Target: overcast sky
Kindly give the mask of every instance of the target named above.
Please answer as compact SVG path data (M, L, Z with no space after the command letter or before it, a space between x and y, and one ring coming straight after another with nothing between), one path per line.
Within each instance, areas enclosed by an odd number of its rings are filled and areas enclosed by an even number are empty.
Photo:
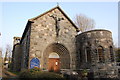
M6 45L8 44L12 45L13 43L13 37L16 36L21 37L25 28L25 26L28 20L29 19L39 15L52 8L56 6L57 4L57 2L23 2L3 2L5 3L0 3L0 31L2 34L1 38L0 39L0 47L2 47L4 52L4 50ZM59 4L63 11L64 11L73 21L76 14L80 14L81 13L86 15L86 16L91 18L95 20L96 24L95 29L106 29L111 31L112 33L114 42L117 47L118 41L118 3L116 2L59 2Z

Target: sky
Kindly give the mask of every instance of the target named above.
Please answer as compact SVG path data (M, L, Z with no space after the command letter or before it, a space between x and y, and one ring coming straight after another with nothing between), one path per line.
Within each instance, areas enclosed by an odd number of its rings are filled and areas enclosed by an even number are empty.
M28 20L41 14L56 6L57 4L57 2L0 2L0 31L2 35L1 37L0 35L0 46L2 49L4 54L5 50L5 48L7 44L11 44L9 45L13 46L13 37L16 36L21 37L25 28L26 24ZM74 21L74 18L76 14L83 14L90 18L94 19L95 23L96 23L95 28L96 29L103 29L110 30L112 33L113 39L115 46L118 46L118 3L116 2L59 2L59 5L62 9L70 18L70 19Z

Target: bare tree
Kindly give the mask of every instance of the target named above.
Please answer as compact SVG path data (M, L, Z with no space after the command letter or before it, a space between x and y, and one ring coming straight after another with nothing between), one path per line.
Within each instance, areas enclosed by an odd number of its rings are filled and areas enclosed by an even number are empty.
M2 49L0 47L0 77L2 77Z
M0 57L2 57L2 48L0 46ZM0 31L0 35L1 37L1 33Z
M6 51L4 61L9 61L10 62L11 61L12 49L9 43L6 47Z
M2 57L2 48L0 46L0 57Z
M120 62L120 48L115 48L115 49L116 61L119 62Z
M82 14L77 15L75 17L75 21L74 21L76 25L79 29L81 32L82 32L93 29L95 26L95 21L93 19L89 18L86 16Z

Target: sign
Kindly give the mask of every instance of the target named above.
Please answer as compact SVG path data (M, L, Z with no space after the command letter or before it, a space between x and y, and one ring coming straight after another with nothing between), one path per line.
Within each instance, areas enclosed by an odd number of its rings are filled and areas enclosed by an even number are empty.
M41 68L40 67L40 62L38 58L33 58L30 62L30 69L31 69L35 67Z

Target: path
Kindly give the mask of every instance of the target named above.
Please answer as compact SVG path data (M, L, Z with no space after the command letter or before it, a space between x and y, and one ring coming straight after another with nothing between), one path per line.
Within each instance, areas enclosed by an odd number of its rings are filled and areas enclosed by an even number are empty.
M2 77L3 79L1 80L16 80L15 77L16 79L16 75L6 70L7 69L2 69Z

